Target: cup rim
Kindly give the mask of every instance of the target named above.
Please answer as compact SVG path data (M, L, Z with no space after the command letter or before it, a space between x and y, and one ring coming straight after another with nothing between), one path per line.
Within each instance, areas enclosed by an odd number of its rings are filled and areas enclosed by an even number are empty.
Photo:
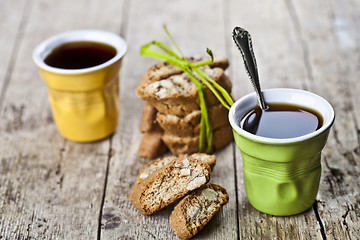
M228 115L229 121L234 131L243 136L249 139L260 142L273 143L290 143L303 141L314 137L320 134L325 131L331 127L335 119L335 112L333 108L329 102L322 97L318 95L311 92L299 89L287 88L274 88L268 89L262 91L265 96L267 93L276 92L281 92L296 93L309 96L315 98L323 103L329 111L329 116L326 122L324 118L323 124L320 128L315 131L301 136L290 138L272 138L260 136L250 133L241 128L235 118L236 117L235 112L238 105L243 102L247 99L252 98L256 98L255 92L246 95L237 100L231 107ZM312 108L316 111L324 117L324 113L320 112L315 108ZM296 105L304 106L300 102ZM305 107L309 108L308 106Z
M52 72L64 74L73 74L84 73L93 71L101 69L113 64L124 56L127 50L127 46L126 42L123 38L116 34L108 31L92 29L82 29L62 33L55 35L41 42L34 50L32 56L34 61L37 66L45 70ZM45 58L50 54L53 49L65 43L71 42L75 42L77 41L91 41L103 43L110 45L116 49L116 55L109 60L101 64L92 67L77 69L66 69L54 67L50 66L44 62Z

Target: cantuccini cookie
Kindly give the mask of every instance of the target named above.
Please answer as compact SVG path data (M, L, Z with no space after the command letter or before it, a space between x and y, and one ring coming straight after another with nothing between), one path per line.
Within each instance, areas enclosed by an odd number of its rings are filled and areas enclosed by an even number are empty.
M149 132L153 130L157 127L156 118L157 113L156 109L148 103L146 101L142 111L141 121L140 130L141 133Z
M211 155L204 153L195 153L188 156L189 155L180 155L182 156L171 155L156 159L150 162L143 167L139 172L136 180L135 181L134 185L142 181L152 174L154 172L169 164L173 161L179 158L189 157L192 158L199 160L209 165L212 171L216 163L216 157L215 155Z
M150 159L154 158L168 152L168 149L162 139L163 131L161 130L155 130L157 129L144 133L137 152L138 156L144 157Z
M201 113L200 110L200 101L198 95L198 90L187 74L181 71L178 67L168 63L163 62L151 66L143 76L135 91L137 96L146 101L143 112L140 131L145 134L139 148L138 155L149 158L154 158L159 156L166 151L167 147L173 154L189 154L198 152ZM218 150L227 145L232 139L232 132L227 118L228 112L226 108L222 105L208 87L204 86L204 95L210 123L213 130L213 134L216 138L212 145L213 151ZM231 92L232 85L230 80L224 72L230 62L225 58L215 58L214 63L204 66L198 68L202 70L229 93ZM199 62L205 60L204 58L187 58L191 62ZM159 127L162 131L153 131ZM225 137L219 139L216 137Z
M142 113L141 123L140 130L143 134L143 136L137 152L138 155L147 158L154 158L163 154L167 152L168 150L167 146L164 143L161 138L163 134L163 130L156 121L156 114L157 110L147 103L145 103Z
M175 207L170 217L170 224L171 228L175 233L181 240L186 240L190 238L199 232L211 219L221 208L224 205L228 202L229 198L227 191L222 187L213 183L209 183L202 186L202 187L191 193L181 200Z
M135 208L137 208L142 214L149 215L161 209L194 190L200 187L209 181L211 174L211 170L209 165L200 160L190 157L183 156L172 161L167 165L153 172L133 188L129 197Z
M191 113L184 116L172 115L162 113L158 112L156 115L156 121L165 132L172 135L176 135L180 137L194 137L199 135L200 124L201 114L200 110L196 110ZM229 124L228 117L228 111L221 103L212 107L208 108L208 114L210 122L211 128L216 129Z
M171 155L156 159L152 161L147 164L140 170L134 183L133 186L130 191L129 196L130 200L132 198L131 196L137 187L140 183L154 172L169 164L173 161L179 158L178 156L174 155ZM216 163L216 156L203 153L195 153L189 156L189 157L200 160L201 161L209 165L212 171ZM180 158L186 157L189 155L181 155Z
M204 153L193 153L195 154L191 154L190 157L197 159L209 165L212 171L215 166L216 162L216 156L214 155L212 155Z
M173 153L178 155L183 154L189 154L197 152L199 147L199 136L191 137L180 137L176 135L169 134L165 132L162 136L163 141L170 150ZM233 140L233 135L231 126L225 125L221 127L213 130L212 151L218 150L224 147L228 144Z
M180 73L182 74L173 75L165 79L162 79L151 83L142 88L142 90L137 92L138 96L149 103L159 111L165 114L180 115L186 115L196 110L200 109L198 93L197 88L186 73ZM231 92L232 85L228 77L224 74L224 70L220 68L212 68L205 66L201 69L227 91ZM209 89L205 87L204 93L206 104L209 107L220 103L218 100Z
M162 79L165 79L173 75L181 74L182 72L183 71L176 66L166 62L162 62L151 66L146 72L137 86L135 90L136 95L140 97L143 91L144 87L148 85L153 82L158 81ZM219 57L215 57L213 63L209 65L212 69L216 67L221 68L225 70L229 65L228 59ZM192 62L199 62L205 60L204 58L189 58L188 60Z

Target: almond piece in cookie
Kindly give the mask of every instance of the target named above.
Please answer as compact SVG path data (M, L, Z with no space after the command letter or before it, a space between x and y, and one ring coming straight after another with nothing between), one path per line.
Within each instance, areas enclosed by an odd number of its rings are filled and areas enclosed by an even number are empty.
M173 161L179 158L178 156L174 155L171 155L156 159L152 161L147 164L140 170L132 188L131 191L132 192L135 186L145 179L154 172L169 164ZM189 156L191 157L199 160L209 165L212 171L216 163L216 157L215 155L211 155L204 153L195 153ZM189 155L183 155L179 157L181 158L186 157Z
M220 209L224 205L228 202L229 198L226 190L222 187L216 184L210 183L204 185L200 188L193 192L188 195L177 204L174 209L170 217L170 224L171 228L175 233L181 240L185 240L190 238L199 232L211 219Z
M154 130L157 126L156 120L156 116L157 112L156 109L146 102L143 108L141 119L140 132L143 133L149 132Z
M130 200L132 198L131 195L132 195L134 191L140 183L141 182L154 172L169 164L173 161L179 158L175 155L170 155L162 158L159 158L152 161L147 164L140 170L136 179L130 191L129 196ZM199 160L209 165L212 171L216 163L216 156L214 155L209 155L205 153L195 153L189 156L192 158L194 158ZM181 176L189 175L189 173L191 173L190 169L182 169L180 175ZM184 155L180 157L185 157L188 155Z
M180 73L182 74L172 75L167 78L152 82L148 82L148 84L141 87L141 90L137 91L137 95L142 99L146 101L160 112L165 114L180 115L186 115L196 110L200 109L198 93L197 88L186 73ZM231 92L232 85L229 79L225 74L223 69L219 68L211 68L203 65L202 70L227 91ZM205 86L204 95L207 106L212 106L220 103L218 100L209 89Z
M161 209L192 191L200 187L209 181L211 173L209 165L195 158L182 156L178 158L167 165L153 172L137 185L134 185L129 197L133 204L142 214L149 215ZM190 174L185 173L184 169L189 169Z

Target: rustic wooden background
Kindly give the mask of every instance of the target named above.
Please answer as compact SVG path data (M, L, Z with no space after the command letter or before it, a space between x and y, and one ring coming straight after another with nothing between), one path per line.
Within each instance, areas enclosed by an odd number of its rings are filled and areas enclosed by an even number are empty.
M266 0L262 1L242 0L178 0L174 1L158 0L149 1L143 0L60 0L0 0L0 239L176 239L169 226L170 207L152 216L142 216L132 206L126 197L139 169L148 161L135 155L141 138L139 123L143 102L135 97L133 91L145 70L156 61L139 56L139 46L155 38L170 43L161 27L165 23L187 55L205 55L206 46L212 49L215 55L229 57L231 65L227 71L234 84L233 95L236 99L252 91L239 53L231 39L231 33L234 26L241 26L249 30L252 35L263 88L287 87L305 89L321 95L332 103L336 112L336 120L322 155L322 178L317 200L311 209L299 215L288 217L275 217L258 212L249 204L243 188L241 155L234 143L216 153L218 161L211 180L226 187L230 195L230 201L194 239L360 239L360 145L360 0L301 0ZM121 70L120 117L116 133L105 140L93 143L81 144L65 140L58 133L52 117L45 84L41 81L31 55L36 45L46 38L65 31L85 28L103 29L117 33L124 37L130 46Z

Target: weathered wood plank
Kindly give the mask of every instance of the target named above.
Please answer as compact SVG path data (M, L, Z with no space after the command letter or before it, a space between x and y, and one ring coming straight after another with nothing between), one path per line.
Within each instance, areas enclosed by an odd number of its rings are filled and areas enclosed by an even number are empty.
M283 87L292 88L306 88L305 85L308 80L305 72L298 41L295 34L288 9L284 1L277 0L275 1L264 1L260 3L254 3L250 1L245 0L241 1L229 1L228 12L229 23L225 26L226 30L227 43L231 51L231 68L233 72L232 78L234 79L234 97L237 99L244 95L253 91L252 86L244 68L244 64L239 51L235 45L231 37L233 28L237 26L243 27L249 31L253 40L254 49L257 62L262 89Z
M139 170L148 161L135 156L142 136L139 131L141 110L143 102L136 98L133 91L146 69L156 61L139 55L139 47L146 42L157 39L170 43L162 28L162 24L167 24L168 28L186 55L200 54L205 55L206 46L211 48L216 56L224 56L226 51L224 40L222 3L218 1L206 1L207 10L203 10L203 2L191 1L180 1L169 4L165 0L150 1L132 1L131 5L126 36L127 41L131 43L128 54L125 59L121 79L121 114L119 130L113 139L113 146L114 155L111 161L102 221L101 239L176 239L170 228L168 219L173 205L151 216L143 216L133 207L127 196ZM210 181L220 184L226 188L230 195L230 201L216 216L195 239L237 239L236 212L236 205L234 184L232 145L217 153L218 161Z
M123 1L101 1L103 11L99 11L98 1L87 1L62 1L55 4L47 1L30 1L24 13L29 16L24 26L20 29L22 38L17 41L17 47L16 55L8 58L13 59L9 81L4 93L3 109L0 119L0 157L1 161L0 170L0 239L96 239L98 234L99 217L101 210L110 146L110 141L106 140L87 144L80 144L64 140L58 133L52 119L47 97L45 84L41 81L31 57L34 47L44 39L50 36L64 31L82 28L95 28L119 32L122 24L121 15ZM1 53L8 51L1 47Z
M0 46L2 46L0 60L0 112L1 110L2 104L4 97L5 92L10 78L10 74L12 71L13 62L17 51L16 44L21 37L21 27L25 24L27 16L25 8L26 8L26 1L22 0L10 1L3 0L0 4L1 4L0 15L1 16L0 23L0 31L4 34L1 34L0 39Z
M0 31L4 33L0 37L0 176L0 239L177 239L170 229L168 219L172 206L161 211L153 216L142 216L132 206L126 197L139 169L148 161L135 156L141 135L138 129L143 102L135 97L133 90L146 69L156 61L140 56L138 52L141 44L154 39L161 39L170 44L161 26L165 23L187 55L197 54L204 55L206 46L212 49L216 56L228 56L231 61L229 73L234 84L233 95L235 99L253 91L248 79L239 53L231 39L231 30L237 25L247 28L252 35L263 88L286 87L307 89L328 99L334 106L337 114L335 124L323 153L323 171L317 204L306 212L293 217L275 217L258 212L249 204L243 188L241 158L239 150L233 145L217 153L218 161L211 180L226 187L230 195L230 201L195 239L322 239L360 239L359 217L360 189L360 112L357 107L360 103L360 85L358 78L360 71L360 28L359 0L336 1L332 0L307 1L279 0L256 2L248 0L235 1L175 1L170 4L164 0L146 1L83 0L50 2L45 0L0 0ZM121 108L119 126L112 138L90 144L80 144L66 141L58 134L52 119L45 86L39 77L31 58L32 49L42 40L57 33L80 28L92 28L103 29L123 34L130 45L121 72Z
M355 105L359 99L359 62L360 50L358 41L360 37L358 30L360 25L358 13L359 1L351 1L340 2L334 1L302 1L302 8L298 7L298 3L294 4L297 8L304 39L308 44L309 52L309 60L311 64L314 80L311 86L311 90L316 91L330 101L336 110L336 120L326 148L323 155L323 176L320 188L318 209L325 228L324 230L328 239L360 239L359 218L360 187L359 124L359 114Z
M308 71L307 52L302 39L298 35L297 31L298 23L293 15L294 13L289 1L267 1L259 3L255 3L252 1L232 1L230 9L232 9L230 22L232 26L237 25L241 26L247 29L252 35L255 52L258 61L260 80L264 89L268 88L285 87L305 89L309 89L312 77ZM238 202L240 238L245 239L259 238L264 239L310 239L321 238L321 228L317 221L314 211L311 209L299 215L287 217L276 217L261 213L253 208L247 200L243 184L242 164L241 160L240 151L236 150L238 186ZM242 76L239 82L235 82L237 91L239 97L249 92L253 91L246 75L244 67L239 68L235 67L233 79L237 76ZM243 65L242 59L234 46L232 61L233 65ZM303 7L299 1L297 7Z

